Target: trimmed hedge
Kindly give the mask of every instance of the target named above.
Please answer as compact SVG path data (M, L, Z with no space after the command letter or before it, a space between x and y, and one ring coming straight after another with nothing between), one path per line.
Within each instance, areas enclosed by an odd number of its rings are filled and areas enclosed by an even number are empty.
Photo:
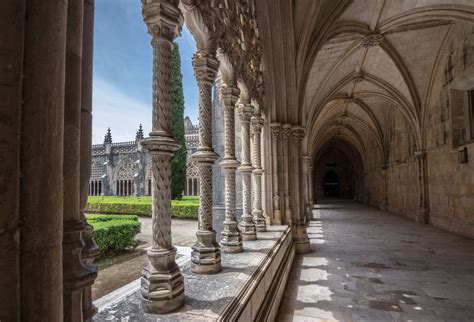
M130 214L151 217L152 213L151 197L125 197L106 196L102 197L89 197L85 211L91 213L120 214ZM171 207L172 218L193 219L198 219L199 198L195 197L184 197L180 200L172 200Z
M136 243L134 239L135 235L140 232L140 223L137 216L133 215L87 215L88 223L94 227L94 238L100 249L101 254L104 254L124 250L131 247L134 247Z

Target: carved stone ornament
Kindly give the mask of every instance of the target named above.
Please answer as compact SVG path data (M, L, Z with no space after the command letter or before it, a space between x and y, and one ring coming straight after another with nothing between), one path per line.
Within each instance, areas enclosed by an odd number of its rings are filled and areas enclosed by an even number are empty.
M383 40L383 35L379 34L372 34L365 37L361 40L361 46L365 48L375 47L380 45L380 44Z

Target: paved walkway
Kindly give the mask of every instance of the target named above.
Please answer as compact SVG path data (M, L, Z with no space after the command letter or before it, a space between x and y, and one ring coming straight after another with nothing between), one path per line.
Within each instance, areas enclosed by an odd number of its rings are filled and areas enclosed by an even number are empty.
M402 217L383 212L372 207L346 202L319 205L313 212L314 219L309 224L308 233L311 240L313 253L296 258L280 309L279 320L284 321L400 321L474 321L474 241L430 226L417 224Z

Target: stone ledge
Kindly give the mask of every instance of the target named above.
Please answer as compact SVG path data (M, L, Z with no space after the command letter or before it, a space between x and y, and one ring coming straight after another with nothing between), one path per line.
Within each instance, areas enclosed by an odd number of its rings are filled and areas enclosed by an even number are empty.
M249 321L254 320L273 320L277 313L294 256L294 245L292 239L291 229L287 226L269 226L267 232L258 233L259 239L255 241L244 241L244 252L236 254L222 254L222 272L211 275L200 275L192 273L189 259L180 265L185 281L185 289L186 297L184 306L176 312L164 315L147 314L143 310L139 290L125 296L97 314L94 320L99 321L109 320L128 321L178 321L194 319L210 321L233 320Z

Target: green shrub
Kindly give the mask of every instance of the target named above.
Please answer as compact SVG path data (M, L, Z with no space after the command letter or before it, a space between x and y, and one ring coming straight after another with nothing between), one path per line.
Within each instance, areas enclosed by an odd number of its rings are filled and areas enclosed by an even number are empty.
M134 239L135 235L140 232L140 223L138 220L137 216L131 215L87 215L88 223L94 227L94 237L99 247L102 254L110 253L124 250L131 247L134 247L136 243Z
M152 213L151 196L137 197L96 196L94 197L89 197L86 211L92 213L119 214L130 214L151 217ZM199 206L199 198L186 196L179 200L172 200L171 205L171 209L172 217L176 218L191 219L197 219Z

